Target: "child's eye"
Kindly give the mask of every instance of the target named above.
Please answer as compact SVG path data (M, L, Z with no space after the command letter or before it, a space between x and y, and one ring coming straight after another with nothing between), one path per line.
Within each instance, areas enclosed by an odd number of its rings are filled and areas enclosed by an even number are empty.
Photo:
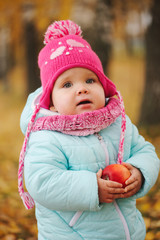
M66 82L63 86L64 88L68 88L72 86L73 85L69 82Z
M96 81L94 79L90 78L91 79L87 79L86 82L86 83L91 84L89 83L94 83Z

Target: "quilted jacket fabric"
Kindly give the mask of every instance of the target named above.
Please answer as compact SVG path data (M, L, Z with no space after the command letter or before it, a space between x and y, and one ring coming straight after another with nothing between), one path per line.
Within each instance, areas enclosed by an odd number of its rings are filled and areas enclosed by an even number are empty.
M121 220L116 210L114 203L99 204L96 173L100 168L104 169L106 156L102 145L95 134L83 137L73 136L54 131L41 130L43 131L32 132L30 136L27 148L24 171L26 188L34 200L36 205L36 215L38 227L38 240L51 240L55 239L62 240L90 240L122 240L126 239L124 228ZM157 178L159 170L159 161L154 148L150 143L145 141L143 137L139 135L137 128L133 125L127 116L127 125L124 146L124 161L125 161L140 169L145 179L142 187L137 194L129 198L115 200L127 223L130 234L130 239L135 240L141 240L145 239L145 225L141 214L136 207L136 199L145 195L154 184ZM109 156L109 164L116 163L117 159L121 125L121 117L118 117L114 123L105 129L98 132L102 137ZM25 134L28 122L33 112L32 105L33 100L40 90L40 89L30 95L21 117L21 130ZM71 220L77 211L82 211L82 213L73 227L68 226ZM37 117L44 115L40 112Z

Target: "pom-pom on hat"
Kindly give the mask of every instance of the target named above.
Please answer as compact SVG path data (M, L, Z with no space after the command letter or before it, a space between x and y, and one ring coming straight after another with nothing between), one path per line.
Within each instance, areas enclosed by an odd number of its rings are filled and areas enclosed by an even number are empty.
M38 63L40 70L40 76L42 84L43 90L42 95L40 101L40 106L44 108L49 109L50 103L50 98L54 84L59 75L65 71L71 68L77 67L81 67L86 68L94 72L98 77L104 89L106 97L110 97L116 95L116 88L114 84L104 75L103 68L100 60L87 41L86 41L81 37L82 32L79 26L73 22L69 20L65 20L63 21L57 21L50 25L47 30L45 34L44 44L46 44L44 48L40 51L38 59Z

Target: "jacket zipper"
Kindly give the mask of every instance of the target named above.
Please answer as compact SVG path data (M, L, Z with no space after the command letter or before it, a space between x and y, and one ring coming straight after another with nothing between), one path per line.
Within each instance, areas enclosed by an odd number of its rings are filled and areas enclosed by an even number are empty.
M114 205L116 210L122 222L124 229L126 237L126 240L131 240L130 235L127 223L117 203L115 199L113 203ZM109 154L106 146L104 141L102 137L99 133L95 133L95 135L98 139L100 141L101 145L103 148L105 153L106 159L105 158L106 166L110 165L109 164ZM84 211L77 211L69 223L69 226L72 227L76 224L77 220L79 219L83 212Z
M98 139L100 141L101 145L102 146L105 153L105 154L106 159L105 157L106 166L110 165L109 164L109 156L108 151L106 147L105 143L102 137L99 133L95 133L95 135Z
M113 203L116 209L116 210L118 213L123 225L126 237L126 240L130 240L130 238L131 240L130 235L127 223L118 205L116 201L115 199Z
M131 240L130 235L127 223L117 203L115 199L113 202L113 203L117 212L118 213L123 225L126 237L126 240L130 240L130 238ZM106 157L105 162L106 162L106 166L110 165L109 164L109 154L106 146L102 136L98 133L95 133L95 134L99 140L101 144L102 148L103 147Z
M80 217L82 215L83 211L77 211L72 218L69 223L69 226L72 227L76 224L77 221Z

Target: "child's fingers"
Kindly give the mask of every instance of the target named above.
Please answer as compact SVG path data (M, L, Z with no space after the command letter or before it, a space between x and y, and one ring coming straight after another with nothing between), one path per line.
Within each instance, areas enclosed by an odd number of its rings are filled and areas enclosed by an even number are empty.
M127 185L131 184L136 181L136 179L134 175L132 175L126 180L125 184Z
M120 198L124 198L124 193L122 194L123 193L119 194L121 193L117 194L107 194L106 198L105 198L104 202L109 203L109 202L113 202L114 199Z
M106 199L105 203L106 202L107 203L111 203L115 200L113 199Z
M117 182L107 180L107 182L105 179L106 183L105 181L106 185L106 191L110 194L114 195L119 194L121 194L125 192L124 189L123 187L122 189L122 184L121 184Z
M134 195L135 193L136 195L136 191L137 190L133 189L132 190L127 192L123 194L123 198L128 198Z
M123 185L120 183L113 181L107 180L103 180L105 181L107 186L111 188L122 188Z
M123 165L130 171L134 170L133 169L133 166L131 164L124 162L121 164Z
M125 192L128 192L132 190L137 188L138 184L138 180L133 181L131 184L130 184L125 187Z
M120 194L125 192L124 188L108 188L107 192L108 190L108 193L113 194Z
M96 174L98 178L101 178L102 174L102 169L99 169L99 170Z

